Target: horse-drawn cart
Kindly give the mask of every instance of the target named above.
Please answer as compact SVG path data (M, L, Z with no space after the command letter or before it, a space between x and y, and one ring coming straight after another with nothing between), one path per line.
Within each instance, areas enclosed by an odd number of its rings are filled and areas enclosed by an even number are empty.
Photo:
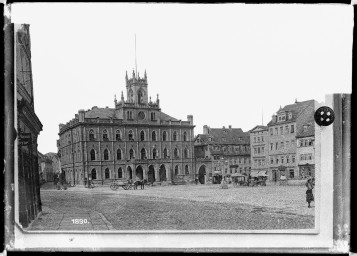
M136 187L135 183L131 183L128 181L126 182L117 180L113 180L110 186L111 189L113 190L117 190L121 187L122 188L125 190L128 190Z

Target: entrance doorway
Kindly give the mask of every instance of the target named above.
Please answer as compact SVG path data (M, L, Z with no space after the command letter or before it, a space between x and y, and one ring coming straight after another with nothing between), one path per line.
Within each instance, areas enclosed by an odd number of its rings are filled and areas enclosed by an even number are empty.
M129 165L127 168L127 177L128 179L132 179L133 178L132 173L132 169Z
M161 181L166 181L166 169L164 165L161 165L160 168L159 172L160 180Z
M205 167L206 166L202 165L199 170L198 179L201 184L205 184L205 178L206 172Z
M151 183L155 182L155 171L153 166L151 165L149 166L148 177L148 182Z
M137 177L141 180L143 180L143 170L141 166L138 166L136 169L136 177Z

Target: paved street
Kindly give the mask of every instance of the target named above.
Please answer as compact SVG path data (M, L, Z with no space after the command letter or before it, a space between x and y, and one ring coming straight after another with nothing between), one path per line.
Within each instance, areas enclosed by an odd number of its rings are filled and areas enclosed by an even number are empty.
M113 191L108 187L98 187L91 189L76 187L72 187L67 190L41 189L43 212L31 225L30 230L177 230L241 230L264 229L307 229L314 228L314 217L315 207L308 208L305 199L305 187L299 186L236 187L231 186L227 189L220 189L220 185L181 185L177 186L148 187L143 190L124 190L120 187L117 191Z

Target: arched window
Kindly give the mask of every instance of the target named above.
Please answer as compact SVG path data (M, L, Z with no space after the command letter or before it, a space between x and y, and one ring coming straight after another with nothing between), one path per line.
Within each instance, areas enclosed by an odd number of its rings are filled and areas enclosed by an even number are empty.
M129 154L129 158L131 159L135 158L134 155L134 150L132 149L130 149Z
M153 159L156 159L157 157L157 151L155 147L153 150Z
M94 169L92 169L91 174L91 176L93 180L97 179L96 170Z
M105 179L110 179L110 172L108 168L106 168L105 171Z
M179 173L179 168L177 164L175 167L175 175L178 175Z
M133 135L133 131L131 130L129 130L128 135L129 141L133 141L134 139Z
M177 141L177 133L176 130L173 134L173 141Z
M154 130L152 133L152 141L156 141L156 133Z
M177 148L175 148L174 151L174 156L175 158L179 158L179 153Z
M189 175L189 168L187 164L185 167L185 175Z
M144 94L142 90L141 89L138 93L138 103L143 103L144 98Z
M109 160L109 153L108 149L105 149L104 152L104 160Z
M108 134L106 129L104 129L103 132L103 139L104 141L108 141Z
M123 176L122 168L120 168L122 167L118 168L118 178L122 178Z
M167 157L168 159L168 153L166 148L165 148L163 153L164 155L165 160Z
M162 136L162 140L165 141L167 140L167 133L168 132L164 131Z
M143 141L145 140L145 133L146 132L142 131L140 133L140 140Z
M143 148L142 147L141 154L141 159L146 159L146 150Z
M184 158L188 158L188 150L186 147L184 150Z
M95 160L95 151L93 148L90 152L90 157L92 161Z
M94 139L95 141L94 133L95 132L91 129L89 132L89 140L93 141Z
M129 91L129 102L133 102L133 92L131 88Z
M183 141L187 141L187 134L188 133L184 132L183 137Z
M117 160L121 160L122 158L122 153L121 149L118 149L117 152Z
M116 139L117 141L121 141L121 134L120 130L116 130Z

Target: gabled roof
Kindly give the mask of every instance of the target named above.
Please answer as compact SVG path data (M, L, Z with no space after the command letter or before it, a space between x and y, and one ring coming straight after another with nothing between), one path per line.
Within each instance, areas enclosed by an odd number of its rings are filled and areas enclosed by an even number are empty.
M85 114L85 118L102 118L107 119L111 118L116 119L123 119L123 118L120 114L120 112L112 108L102 108L94 107L91 109L86 111Z
M87 110L85 113L85 118L100 118L107 119L111 118L116 119L123 119L123 117L121 113L121 111L117 111L116 109L112 108L103 108L94 107L90 110ZM173 121L177 121L179 120L169 115L164 113L165 112L160 112L160 119L165 121L169 121L169 120Z
M260 125L258 125L256 126L250 130L248 131L250 132L254 132L256 130L265 130L263 131L268 130L268 127L266 126Z
M296 103L284 106L284 108L278 110L277 113L279 116L279 113L284 112L289 112L292 114L292 118L290 119L287 118L285 121L277 122L273 122L273 120L272 120L266 125L269 126L283 124L287 123L296 122L299 116L303 113L305 109L309 107L314 106L315 101L313 100L307 100L309 101L297 102Z
M234 144L238 145L245 144L249 144L250 142L250 137L249 132L245 132L240 128L210 128L208 134L200 134L196 137L200 139L202 144L230 144L230 145ZM213 138L211 142L209 138Z

